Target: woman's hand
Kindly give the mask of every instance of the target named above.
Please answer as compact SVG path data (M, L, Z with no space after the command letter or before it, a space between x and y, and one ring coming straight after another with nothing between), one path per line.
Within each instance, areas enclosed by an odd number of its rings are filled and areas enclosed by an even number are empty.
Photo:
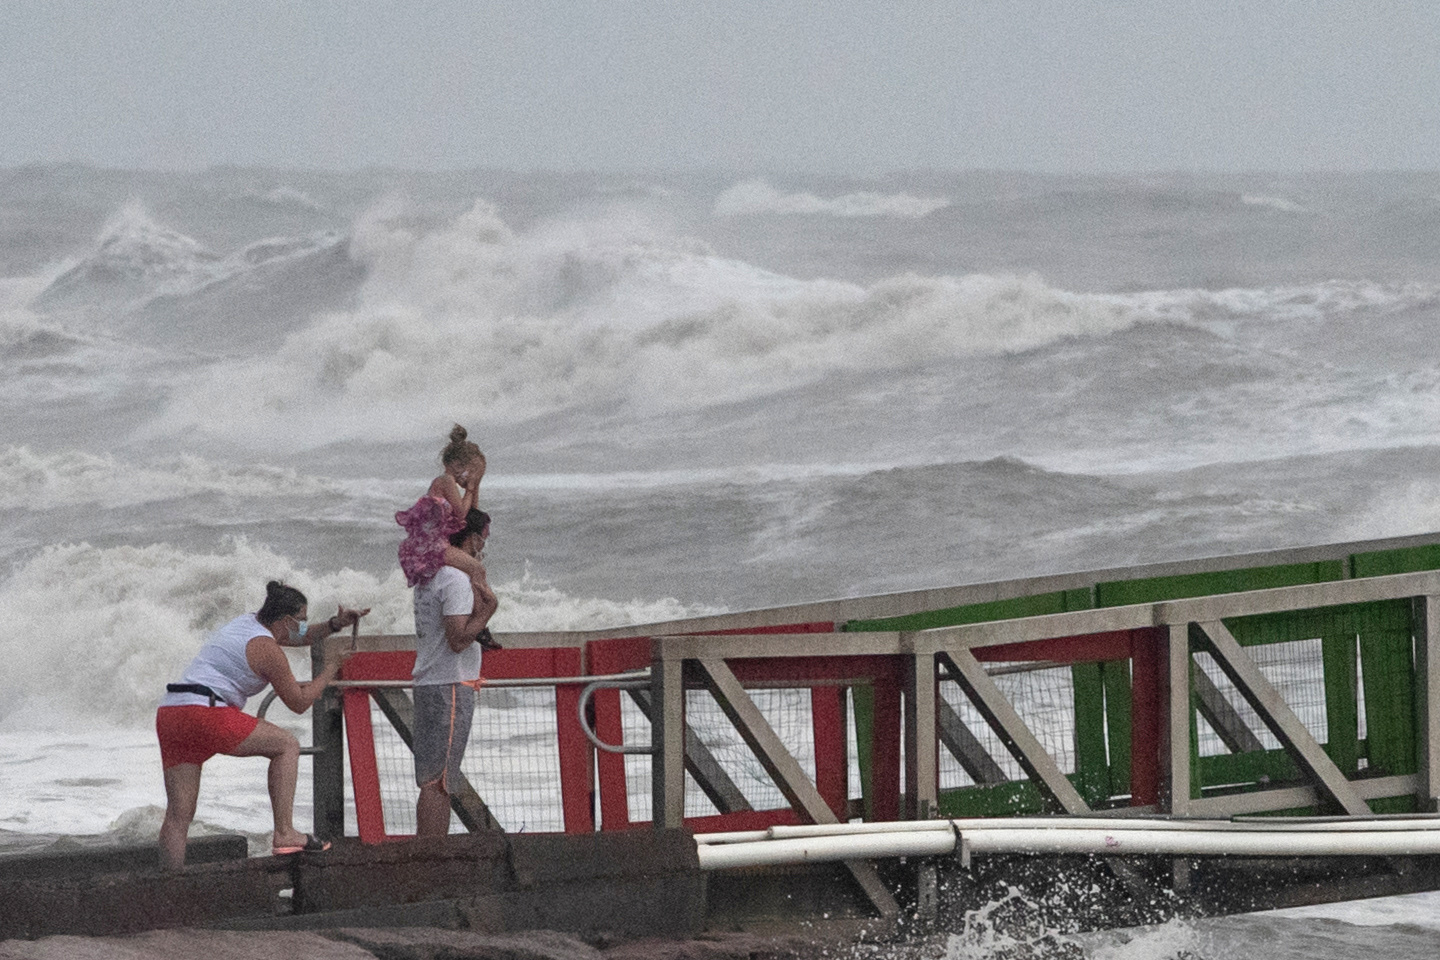
M332 677L337 676L342 665L358 652L354 649L332 645L326 649L325 655L324 670L330 673Z
M349 609L340 604L337 608L337 614L331 618L328 623L336 631L358 624L359 620L369 613L371 608L361 610Z

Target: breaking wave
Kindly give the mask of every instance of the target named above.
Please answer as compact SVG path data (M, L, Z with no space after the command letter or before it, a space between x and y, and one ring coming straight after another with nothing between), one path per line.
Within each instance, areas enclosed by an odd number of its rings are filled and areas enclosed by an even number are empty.
M728 217L754 215L824 215L842 217L887 217L903 219L918 219L949 206L952 201L942 197L919 197L904 193L888 194L870 191L854 192L827 199L808 192L783 193L762 179L744 181L731 187L717 198L713 210L715 217Z
M227 255L216 253L197 240L154 219L139 200L131 200L104 226L92 249L54 278L35 300L36 307L82 309L117 303L130 310L157 298L185 297L254 270L336 249L345 243L345 237L326 230L304 237L263 238Z
M47 546L0 584L0 615L7 627L0 635L0 658L8 665L0 679L0 729L43 729L50 725L99 721L128 727L148 723L165 684L178 676L203 641L204 634L239 613L258 608L266 581L278 578L305 591L314 617L328 614L339 603L373 608L362 629L365 633L413 634L411 594L398 568L384 578L347 568L323 573L302 569L270 547L233 537L220 552L196 553L167 544L102 548L83 543ZM719 612L714 608L666 600L630 602L572 597L529 575L495 586L503 604L493 623L497 631L590 629L627 623L652 622Z
M0 451L0 510L43 510L95 503L107 508L124 507L207 493L249 498L340 493L339 485L326 479L299 474L291 469L259 465L225 466L189 454L143 466L117 460L113 457L71 450L44 454L23 446L12 446Z

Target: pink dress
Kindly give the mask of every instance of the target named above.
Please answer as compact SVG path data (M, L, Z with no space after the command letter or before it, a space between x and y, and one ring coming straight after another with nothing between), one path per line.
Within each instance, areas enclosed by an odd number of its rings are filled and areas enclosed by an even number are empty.
M395 519L407 532L407 537L399 546L399 561L410 587L414 587L429 581L444 564L444 554L451 535L464 528L464 519L456 516L450 503L444 498L427 495L420 498L410 509L395 513Z

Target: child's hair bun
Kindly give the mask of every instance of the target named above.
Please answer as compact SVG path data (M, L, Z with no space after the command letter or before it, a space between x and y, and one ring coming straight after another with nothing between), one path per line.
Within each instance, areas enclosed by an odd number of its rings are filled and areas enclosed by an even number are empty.
M455 424L449 435L450 441L441 453L441 462L446 465L463 464L476 459L483 461L484 455L476 444L467 440L468 432L462 425Z

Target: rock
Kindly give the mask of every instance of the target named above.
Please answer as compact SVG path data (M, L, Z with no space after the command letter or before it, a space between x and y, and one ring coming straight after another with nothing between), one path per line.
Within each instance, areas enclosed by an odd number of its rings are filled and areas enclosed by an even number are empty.
M61 935L32 940L8 940L0 943L0 960L297 960L374 960L374 955L355 944L329 939L310 932L273 932L257 933L211 930L178 929L123 936L92 937Z
M816 956L821 950L815 942L800 937L770 936L739 932L711 934L691 939L677 940L644 939L621 943L605 951L605 960L795 960Z
M797 936L768 936L745 933L717 933L686 940L647 939L624 941L602 950L568 934L542 930L511 934L492 934L430 927L366 928L349 927L319 931L237 931L178 929L121 936L94 937L59 935L33 940L0 941L0 960L297 960L564 960L815 960L842 955L820 943Z
M344 928L324 932L325 936L361 947L380 960L604 960L601 952L580 940L562 933L541 930L515 934L493 934L429 928Z

